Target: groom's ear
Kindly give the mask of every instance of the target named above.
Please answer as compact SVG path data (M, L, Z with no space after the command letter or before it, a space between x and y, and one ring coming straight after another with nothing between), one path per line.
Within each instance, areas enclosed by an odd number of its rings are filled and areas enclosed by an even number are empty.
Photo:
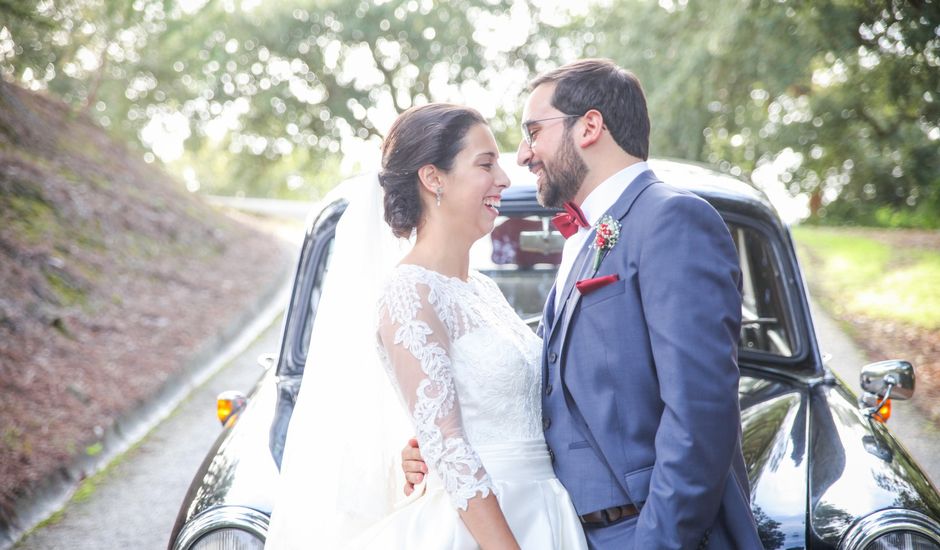
M590 109L582 116L582 130L579 136L578 142L580 147L584 148L594 144L599 140L603 133L605 126L602 113L595 109Z

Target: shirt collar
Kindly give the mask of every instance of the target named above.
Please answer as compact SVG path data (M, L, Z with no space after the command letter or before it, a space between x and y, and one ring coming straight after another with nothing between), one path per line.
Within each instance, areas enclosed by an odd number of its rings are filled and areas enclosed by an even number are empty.
M580 206L589 224L593 227L604 213L614 204L624 191L635 178L648 169L646 161L640 161L621 170L611 176L600 184L588 195Z

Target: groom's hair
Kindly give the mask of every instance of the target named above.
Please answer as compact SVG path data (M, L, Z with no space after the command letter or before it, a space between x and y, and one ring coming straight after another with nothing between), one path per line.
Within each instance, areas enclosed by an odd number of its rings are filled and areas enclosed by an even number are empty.
M636 76L607 59L584 59L567 64L539 75L529 83L530 92L543 84L556 84L551 102L552 106L565 114L582 115L594 108L602 114L604 123L616 143L626 152L635 157L645 160L649 157L650 122L644 92ZM578 120L573 118L565 122L569 129Z

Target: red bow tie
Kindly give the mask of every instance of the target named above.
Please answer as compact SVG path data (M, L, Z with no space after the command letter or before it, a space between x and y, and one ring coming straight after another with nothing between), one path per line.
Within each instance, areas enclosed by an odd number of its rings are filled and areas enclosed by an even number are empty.
M578 227L589 228L590 225L580 208L575 204L571 202L566 202L563 206L565 211L559 213L553 217L552 223L566 239L577 232Z

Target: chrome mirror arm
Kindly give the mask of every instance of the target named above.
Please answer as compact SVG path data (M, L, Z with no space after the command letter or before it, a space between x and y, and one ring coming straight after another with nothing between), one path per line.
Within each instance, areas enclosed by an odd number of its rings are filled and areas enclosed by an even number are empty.
M896 383L892 380L887 379L891 377L886 377L886 390L883 397L874 396L878 400L876 404L867 407L866 412L867 416L871 417L878 413L882 406L890 399L892 390Z

